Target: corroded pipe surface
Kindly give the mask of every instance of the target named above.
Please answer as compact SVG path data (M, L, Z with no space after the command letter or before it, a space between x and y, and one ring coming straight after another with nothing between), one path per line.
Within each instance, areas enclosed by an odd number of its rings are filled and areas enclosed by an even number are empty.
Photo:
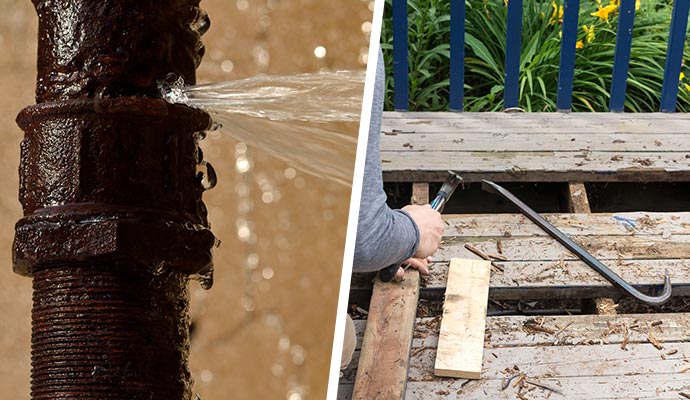
M39 17L39 36L36 105L25 108L16 119L26 135L21 145L20 195L25 216L17 223L13 255L15 273L33 277L32 344L31 399L191 399L191 383L188 367L189 329L187 281L191 275L211 268L211 252L215 239L209 229L198 167L202 160L197 141L211 122L208 114L157 99L157 82L173 72L192 84L203 52L200 37L208 27L208 18L198 7L198 0L176 0L165 2L146 0L33 0Z

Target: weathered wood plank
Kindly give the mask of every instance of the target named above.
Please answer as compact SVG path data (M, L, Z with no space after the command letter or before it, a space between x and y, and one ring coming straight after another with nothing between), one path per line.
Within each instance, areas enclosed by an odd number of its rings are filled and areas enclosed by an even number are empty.
M548 181L552 182L583 181L651 181L655 180L674 181L690 180L690 153L684 152L675 153L582 151L534 152L472 152L464 151L450 152L432 151L420 152L390 151L381 153L384 181L442 181L448 170L457 171L466 182L475 182L484 179L499 181Z
M587 236L594 235L635 235L647 233L658 234L663 234L665 238L675 235L690 234L690 212L627 212L612 214L608 213L586 214L543 214L544 218L560 230L569 235ZM478 214L474 215L448 215L444 217L447 227L442 236L446 237L500 237L509 238L529 236L549 236L544 231L521 214Z
M384 283L377 279L374 286L365 333L359 357L358 370L352 399L362 400L377 399L404 399L410 349L419 291L419 274L416 270L408 269L402 282L392 282Z
M598 398L637 398L643 394L636 383L648 376L655 377L644 384L652 398L663 398L669 389L679 390L686 387L688 372L681 372L690 365L690 343L690 313L656 314L559 316L539 318L520 316L488 317L485 338L483 379L468 383L463 379L436 378L432 377L434 354L438 341L439 317L418 319L413 345L409 384L406 399L457 398L515 398L516 388L512 386L503 390L505 379L520 373L562 391L567 398ZM354 371L346 371L341 381L341 398L346 399ZM548 392L531 391L527 398L544 398ZM602 392L580 391L579 386L594 385ZM657 350L650 342L650 332L662 348ZM357 321L357 328L361 332L363 322ZM623 379L626 385L618 385ZM520 370L514 370L516 364Z
M434 151L443 152L471 151L476 152L547 152L583 150L617 152L690 152L690 134L647 134L607 133L585 134L581 132L548 134L539 131L519 133L508 131L504 133L468 133L458 128L456 132L406 132L384 133L381 142L381 152L403 151L409 153Z
M442 295L447 277L447 262L453 257L480 258L464 247L468 243L486 255L498 255L506 260L495 260L499 268L495 269L490 282L490 295L492 299L567 297L617 296L621 293L593 270L521 215L501 214L497 215L458 215L446 217L447 227L441 249L435 254L429 277L422 277L422 290L426 296ZM562 230L621 276L645 290L660 284L667 268L671 276L675 295L687 294L690 289L690 213L623 213L619 214L568 214L546 215L547 219ZM367 282L353 280L353 289L371 287Z
M588 346L608 344L625 344L649 343L650 332L664 348L665 354L672 353L676 342L688 342L690 337L690 313L662 313L660 314L594 315L529 317L525 316L512 316L490 317L486 318L485 349L512 347L559 346ZM413 353L421 348L437 348L438 342L440 317L417 319L416 328L412 344ZM341 382L353 383L357 363L353 363L351 368L345 372ZM357 320L355 324L358 337L363 336L366 320Z
M468 258L478 258L463 245L468 244L490 256L502 256L508 261L558 261L562 259L566 261L577 260L577 258L554 239L547 237L487 238L486 237L468 238L462 237L445 239L440 250L435 253L433 258L435 262L446 262L455 257ZM690 235L675 235L665 238L660 235L650 235L644 234L637 236L617 236L613 235L597 236L589 236L571 235L571 238L597 258L603 261L608 260L682 259L690 256ZM500 244L501 253L497 252Z
M661 132L668 131L688 132L681 127L690 120L687 113L552 113L511 113L489 112L466 112L462 113L448 112L383 112L383 118L384 124L390 121L409 121L411 125L423 125L442 122L457 123L470 128L487 129L499 126L507 127L544 128L564 128L571 127L581 129L586 128L604 131L626 131L622 128L638 126L642 128L657 129ZM664 128L657 128L663 123Z
M581 261L536 262L495 262L503 271L496 270L492 275L490 285L490 298L495 299L508 299L575 298L584 298L592 296L614 296L623 294L599 274ZM662 286L665 271L668 271L673 287L674 295L687 295L690 291L690 259L678 259L674 260L618 260L605 263L610 269L632 284L644 291ZM422 289L431 290L442 294L448 271L448 263L436 263L421 283Z
M687 393L687 376L683 374L672 373L668 374L618 376L573 377L560 377L556 379L541 379L537 382L552 386L565 394L561 396L544 389L528 384L522 393L525 398L533 400L566 398L580 400L626 400L633 399L676 400L681 399L679 392ZM441 382L409 382L406 400L453 400L457 399L468 400L504 399L509 400L517 399L517 388L510 386L504 390L501 390L505 380L499 378L488 381L468 381L464 379L448 380ZM347 400L351 399L352 384L343 383L339 387L337 400Z
M375 278L366 328L357 362L358 368L352 398L359 400L379 399L383 400L404 399L409 361L409 355L414 327L419 290L420 277L417 270L410 268L405 273L404 281L384 283ZM426 205L429 201L429 190L427 182L413 184L413 203Z
M485 322L487 306L491 265L489 261L461 259L455 258L451 260L445 296L443 317L441 324L434 371L435 375L440 376L458 377L478 379L481 373Z
M629 344L624 351L620 345L513 347L506 348L486 349L484 353L484 369L482 374L485 378L478 381L473 385L466 384L463 398L475 398L480 393L487 391L500 395L503 380L522 372L527 377L547 384L561 391L566 398L582 398L585 394L591 396L596 393L589 389L584 389L579 386L596 386L600 382L606 386L607 377L614 381L624 376L635 376L639 378L652 375L656 377L655 381L647 382L653 388L667 380L680 382L672 377L681 376L687 383L688 375L682 372L690 364L686 354L690 353L690 343L676 343L672 347L678 352L671 355L665 355L669 350L665 349L659 350L651 344ZM423 348L413 353L410 363L410 382L424 382L418 388L430 395L428 381L433 381L455 384L459 390L462 380L450 379L441 380L433 378L433 362L435 355L435 348ZM634 385L626 389L622 388L628 396L637 395L641 387ZM415 399L413 386L409 386L408 395ZM609 395L608 391L598 392L599 397ZM484 398L496 398L486 394ZM520 370L513 369L516 365ZM655 388L649 392L655 393Z

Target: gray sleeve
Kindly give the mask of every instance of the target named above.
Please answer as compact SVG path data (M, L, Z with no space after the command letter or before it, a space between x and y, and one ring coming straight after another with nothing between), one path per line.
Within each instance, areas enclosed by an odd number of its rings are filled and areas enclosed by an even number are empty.
M359 214L353 266L353 272L362 272L377 271L395 263L399 263L411 257L417 250L419 239L419 230L409 214L401 210L391 210L386 203L386 195L383 189L380 152L380 140L385 78L382 53L379 52L370 124Z

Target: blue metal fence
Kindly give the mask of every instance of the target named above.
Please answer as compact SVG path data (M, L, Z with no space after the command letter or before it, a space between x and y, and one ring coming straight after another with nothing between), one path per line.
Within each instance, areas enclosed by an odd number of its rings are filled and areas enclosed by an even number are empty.
M680 74L690 8L690 0L674 0L662 90L660 112L675 112ZM614 61L612 68L612 82L610 94L609 111L616 112L624 112L626 87L630 59L635 12L635 0L621 0L620 5ZM564 0L564 8L557 99L557 111L570 111L572 104L572 100L579 7L580 0ZM396 110L404 111L409 109L408 52L408 23L407 0L392 0L393 33L394 85L394 104ZM449 0L451 8L450 49L450 82L449 107L451 111L462 111L464 95L465 15L466 11L465 0ZM523 0L509 0L508 6L504 92L504 109L518 107L519 95L520 52L522 25Z

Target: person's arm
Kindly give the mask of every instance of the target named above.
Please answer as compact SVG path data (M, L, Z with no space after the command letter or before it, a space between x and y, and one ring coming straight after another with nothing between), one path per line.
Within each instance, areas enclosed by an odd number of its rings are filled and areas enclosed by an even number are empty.
M382 53L379 53L368 140L366 162L363 181L353 267L353 271L360 272L377 271L392 264L401 262L411 257L416 253L420 239L420 232L415 222L406 211L390 209L386 203L386 195L383 189L379 143L380 139L385 80Z

